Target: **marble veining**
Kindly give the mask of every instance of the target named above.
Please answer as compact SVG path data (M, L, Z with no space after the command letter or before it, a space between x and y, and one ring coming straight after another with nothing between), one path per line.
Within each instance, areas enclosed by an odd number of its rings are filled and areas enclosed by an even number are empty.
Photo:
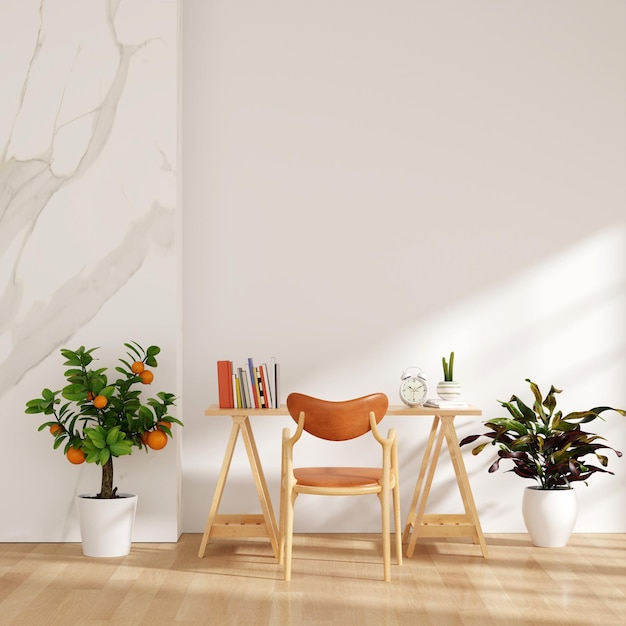
M3 22L28 23L28 32L2 29L0 43L4 55L22 51L14 66L24 70L6 101L15 103L15 110L1 107L0 160L0 398L28 372L70 338L75 331L98 315L104 304L134 277L150 255L174 255L175 161L175 19L156 19L149 4L120 0L83 3L69 0L33 0L3 6ZM162 72L160 84L155 79L164 63L172 75ZM175 1L163 4L175 13ZM32 43L26 52L24 40Z

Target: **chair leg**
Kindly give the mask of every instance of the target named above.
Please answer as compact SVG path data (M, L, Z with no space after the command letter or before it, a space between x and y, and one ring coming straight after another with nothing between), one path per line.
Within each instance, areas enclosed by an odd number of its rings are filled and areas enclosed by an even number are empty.
M293 533L294 505L297 494L292 488L290 492L285 494L285 518L283 538L285 547L284 550L284 581L291 581L291 569L292 555Z
M402 565L402 526L400 506L400 499L399 486L396 479L396 484L393 490L394 523L394 534L395 542L396 560L398 565Z
M390 552L390 512L389 489L384 489L379 495L379 498L381 503L382 519L382 530L384 577L385 582L391 581Z
M282 452L281 471L280 500L279 521L279 550L278 561L281 566L284 562L285 552L285 534L288 496L288 490L290 486L289 479L286 472L287 462L285 451L284 448Z
M281 483L280 498L279 525L279 552L278 561L281 566L284 562L285 548L285 523L286 509L285 502L286 498L284 480L284 478Z

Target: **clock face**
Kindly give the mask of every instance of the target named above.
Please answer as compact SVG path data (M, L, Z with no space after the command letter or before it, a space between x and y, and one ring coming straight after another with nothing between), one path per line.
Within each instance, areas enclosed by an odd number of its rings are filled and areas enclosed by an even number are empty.
M426 398L427 392L427 386L424 380L418 377L410 376L402 381L400 388L400 396L403 402L409 405L421 405Z

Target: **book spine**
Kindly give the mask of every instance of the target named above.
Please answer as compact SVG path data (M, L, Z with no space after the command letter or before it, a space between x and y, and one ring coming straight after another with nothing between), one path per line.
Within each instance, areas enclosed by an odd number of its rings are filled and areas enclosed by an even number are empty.
M266 363L262 363L261 370L264 390L265 394L266 408L274 408L272 387L271 380L268 367Z
M243 384L242 368L238 366L237 371L237 377L241 399L241 404L242 408L247 408L245 393L245 388Z
M243 367L243 375L244 385L246 389L247 404L247 408L255 408L254 396L253 395L254 391L251 382L249 374L247 369Z
M259 399L259 408L267 408L265 402L265 390L262 378L262 369L259 367L255 367L255 376L257 383L257 391Z
M276 362L275 357L272 357L269 364L268 369L268 381L271 397L271 408L278 408L278 402L276 394L275 374Z
M254 408L259 408L259 398L257 386L257 379L255 373L256 368L254 366L252 358L248 358L248 369L250 377L253 393Z
M217 360L218 390L219 404L220 408L233 408L233 401L231 381L232 371L232 362L225 360Z
M237 389L239 398L240 408L247 408L247 406L245 400L244 391L241 378L239 372L237 375Z
M235 373L234 372L231 376L232 391L233 395L234 401L232 406L235 408L240 408L237 389L237 378Z
M274 369L275 391L275 396L276 408L280 408L280 364L275 362Z

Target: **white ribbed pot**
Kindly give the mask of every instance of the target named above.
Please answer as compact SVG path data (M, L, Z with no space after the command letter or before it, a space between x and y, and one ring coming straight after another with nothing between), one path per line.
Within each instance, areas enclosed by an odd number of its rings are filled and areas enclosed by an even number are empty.
M131 547L134 522L137 503L137 495L122 493L118 493L119 498L107 499L97 499L94 494L77 495L77 499L83 554L90 557L118 557L128 555Z
M440 398L444 400L456 400L460 397L462 388L460 383L455 381L440 381L437 385L436 391Z
M540 547L563 547L567 545L577 518L577 499L574 488L545 489L535 486L525 488L523 496L522 509L524 521L533 545Z

